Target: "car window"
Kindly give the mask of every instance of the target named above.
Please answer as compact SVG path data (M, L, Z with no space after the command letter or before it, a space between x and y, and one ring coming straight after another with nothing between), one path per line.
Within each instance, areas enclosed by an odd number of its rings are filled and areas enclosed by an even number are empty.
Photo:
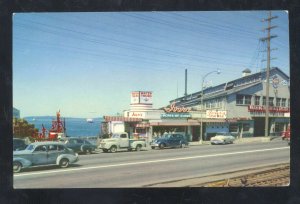
M57 149L57 145L49 145L48 147L48 151L56 151Z
M34 145L31 145L27 146L26 150L33 150L35 146Z
M126 134L121 134L121 136L119 137L123 138L127 138Z
M66 148L62 145L58 145L58 151L64 151L65 149Z
M84 141L80 139L77 139L77 143L82 144L84 143Z
M37 147L36 147L34 151L35 152L43 152L47 151L47 149L46 145L41 145Z
M69 142L71 144L77 144L77 140L73 139L70 139Z
M85 140L84 139L84 143L87 144L91 144L89 141Z

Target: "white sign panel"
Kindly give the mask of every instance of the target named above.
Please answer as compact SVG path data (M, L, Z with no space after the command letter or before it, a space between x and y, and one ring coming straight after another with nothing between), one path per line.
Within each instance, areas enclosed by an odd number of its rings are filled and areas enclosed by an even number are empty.
M227 111L211 110L207 110L206 113L206 118L220 118L224 119L227 118Z
M145 118L145 114L146 116L145 112L129 112L129 117L134 118Z
M148 91L147 92L143 91L140 91L140 103L145 104L152 104L152 92Z
M131 104L138 104L139 102L139 91L134 91L136 92L131 92Z

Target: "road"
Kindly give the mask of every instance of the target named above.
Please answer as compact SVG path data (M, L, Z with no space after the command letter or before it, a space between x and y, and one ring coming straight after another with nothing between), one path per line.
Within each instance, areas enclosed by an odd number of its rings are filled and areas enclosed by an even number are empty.
M100 152L88 155L80 155L80 161L65 169L56 166L48 167L41 167L28 169L14 175L14 188L98 188L137 187L145 187L157 183L196 177L213 175L215 174L273 164L290 162L290 149L286 142L279 140L275 140L270 142L259 142L224 145L211 145L191 146L187 148L181 149L147 150L138 152L130 152L104 153Z

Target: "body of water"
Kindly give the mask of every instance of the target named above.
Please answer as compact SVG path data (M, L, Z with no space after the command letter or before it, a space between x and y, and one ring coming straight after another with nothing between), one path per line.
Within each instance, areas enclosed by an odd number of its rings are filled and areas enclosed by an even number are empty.
M99 136L101 132L101 122L104 121L100 118L97 118L93 119L93 123L88 123L85 118L65 118L66 131L68 137L69 136ZM25 117L24 119L28 121L28 123L36 125L34 126L41 131L42 127L42 124L48 130L50 130L52 125L52 119L56 120L56 116L50 117L52 116L47 116L43 117ZM63 122L64 118L61 118Z

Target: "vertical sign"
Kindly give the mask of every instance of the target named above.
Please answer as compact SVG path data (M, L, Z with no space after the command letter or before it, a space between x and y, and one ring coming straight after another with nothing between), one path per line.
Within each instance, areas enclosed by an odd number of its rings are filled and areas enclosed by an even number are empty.
M140 91L140 103L145 104L152 104L152 92L148 91Z
M141 101L139 100L140 92L139 91L134 91L136 92L131 92L131 104L137 104Z

